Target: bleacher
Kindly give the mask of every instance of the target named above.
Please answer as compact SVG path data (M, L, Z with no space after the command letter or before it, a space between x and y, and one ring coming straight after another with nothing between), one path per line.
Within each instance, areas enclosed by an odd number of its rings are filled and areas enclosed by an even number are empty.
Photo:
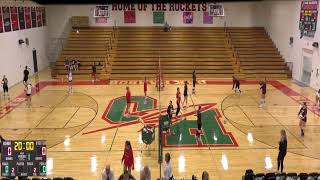
M88 28L73 29L66 43L56 64L56 69L58 76L66 76L67 70L63 62L67 59L75 59L80 60L81 65L78 71L73 72L74 77L89 79L91 72L91 65L96 61L98 78L123 79L142 79L146 76L149 79L155 79L160 65L164 79L190 79L194 67L197 73L197 77L202 79L223 78L229 78L233 75L243 78L265 78L284 79L288 78L289 70L279 52L272 41L269 37L264 28L254 27L247 28L227 27L229 28L215 27L206 28L202 27L173 27L172 32L164 32L162 27L122 27L112 28L86 27Z
M243 28L231 27L226 30L228 37L230 40L232 47L235 52L237 60L240 64L240 73L244 73L246 78L263 78L263 77L279 79L284 79L288 78L289 69L286 65L284 60L280 54L280 53L272 41L263 27L257 27Z
M21 177L19 178L1 178L1 180L74 180L74 178L70 177L57 177L50 179L52 178L44 178L46 177L40 178L36 177L30 178L25 177Z
M320 174L316 172L308 173L299 173L299 174L295 172L283 173L276 173L272 172L266 173L252 173L254 172L250 169L247 169L245 175L243 175L242 180L320 180Z
M67 69L65 66L65 59L71 60L75 59L80 61L80 65L79 70L73 72L74 78L83 78L87 79L90 78L91 70L91 65L95 62L97 69L97 78L106 78L108 63L110 62L111 49L113 45L114 36L113 32L113 28L81 28L79 29L73 29L70 33L69 37L66 41L60 56L56 63L56 67L57 75L64 77L67 73Z
M162 27L119 27L117 30L117 46L113 55L111 79L141 79L145 77L150 78L155 78L159 64L159 58L164 78L181 78L186 79L191 78L193 69L195 66L198 78L230 78L234 73L232 63L230 58L231 54L228 50L225 43L225 36L223 28L176 27L170 32L164 32Z

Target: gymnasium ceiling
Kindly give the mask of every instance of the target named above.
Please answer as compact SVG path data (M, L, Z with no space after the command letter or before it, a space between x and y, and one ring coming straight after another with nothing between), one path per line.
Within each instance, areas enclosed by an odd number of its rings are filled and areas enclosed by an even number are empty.
M262 0L215 0L217 1L209 0L32 0L40 4L104 4L123 3L168 3L187 2L191 2L195 3L204 2L241 2L264 1Z

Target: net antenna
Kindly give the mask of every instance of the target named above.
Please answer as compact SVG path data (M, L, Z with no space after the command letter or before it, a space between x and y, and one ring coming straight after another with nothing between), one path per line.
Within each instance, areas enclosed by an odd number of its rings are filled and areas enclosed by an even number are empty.
M163 72L161 64L160 54L160 50L159 49L158 61L158 65L156 79L156 83L157 81L156 86L158 91L160 91L164 89L164 86L165 82L164 84Z

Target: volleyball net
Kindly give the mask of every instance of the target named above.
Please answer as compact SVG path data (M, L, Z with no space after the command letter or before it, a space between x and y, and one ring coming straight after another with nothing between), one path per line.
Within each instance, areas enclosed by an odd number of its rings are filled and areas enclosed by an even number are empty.
M159 53L158 64L156 78L156 87L158 91L160 91L164 89L165 83L164 84L163 70L160 57L160 55Z

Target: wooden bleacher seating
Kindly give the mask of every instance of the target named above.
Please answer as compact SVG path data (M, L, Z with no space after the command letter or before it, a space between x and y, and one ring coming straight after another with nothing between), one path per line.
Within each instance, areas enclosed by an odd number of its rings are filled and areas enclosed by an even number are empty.
M56 69L58 76L64 76L68 72L64 66L65 59L75 58L81 61L80 71L74 71L75 78L76 77L89 79L91 71L91 65L95 62L97 63L97 76L113 79L142 79L145 77L155 79L160 60L162 70L164 78L175 79L191 79L193 69L195 66L198 78L229 78L233 75L239 76L243 78L269 78L284 79L288 77L288 68L279 52L270 38L264 29L259 27L245 28L230 27L226 29L217 27L204 28L202 27L173 27L172 32L164 32L162 27L119 27L115 30L114 28L92 28L80 28L74 29L71 33L56 64ZM106 72L109 67L110 71ZM75 32L78 29L79 33Z
M106 69L108 65L110 58L110 48L112 41L113 32L113 28L81 28L79 29L73 29L70 34L64 46L60 56L56 63L56 69L58 77L63 77L67 74L67 70L64 63L66 59L75 59L80 61L80 66L78 71L72 71L75 78L85 79L89 79L91 74L91 67L94 62L97 68L97 74L98 78L107 78Z
M239 28L233 27L231 28L227 28L227 32L231 40L231 43L237 55L238 60L240 61L240 73L244 73L246 78L261 78L268 77L266 78L285 79L288 77L288 68L285 63L285 62L280 53L266 32L264 28L255 27L247 28Z
M225 45L224 28L193 28L195 27L180 28L174 27L172 32L164 32L162 27L120 27L117 31L117 45L116 49L113 53L112 69L110 79L143 79L145 76L149 78L155 78L156 76L160 57L161 66L164 78L175 78L191 79L193 69L195 65L198 78L224 78L231 77L234 73L230 58L230 54Z

